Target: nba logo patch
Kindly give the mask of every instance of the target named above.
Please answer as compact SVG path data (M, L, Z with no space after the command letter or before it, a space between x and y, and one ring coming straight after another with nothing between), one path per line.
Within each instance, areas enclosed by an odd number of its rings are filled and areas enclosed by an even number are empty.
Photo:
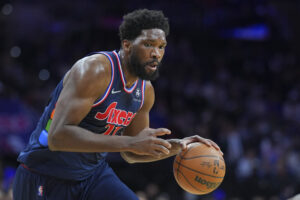
M44 190L43 186L39 186L38 189L38 196L43 196L44 195L44 191L42 190Z

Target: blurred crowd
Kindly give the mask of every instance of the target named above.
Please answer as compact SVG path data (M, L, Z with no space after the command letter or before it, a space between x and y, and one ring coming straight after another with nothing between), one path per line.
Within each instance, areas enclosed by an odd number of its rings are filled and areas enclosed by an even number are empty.
M151 127L166 127L172 130L172 137L181 138L196 134L214 140L222 148L227 167L225 179L219 188L211 194L202 196L195 196L184 193L175 182L172 172L172 158L153 163L128 165L115 153L109 157L112 166L123 181L136 191L141 200L254 199L252 200L287 199L300 193L300 90L299 45L296 22L300 5L297 1L271 1L263 0L243 1L235 0L147 1L124 1L118 0L113 3L108 1L100 2L91 0L85 1L25 1L17 0L12 2L4 1L0 3L0 97L0 199L11 199L10 187L13 175L13 170L17 165L15 160L18 153L25 145L29 135L48 100L50 93L65 73L76 60L92 52L119 49L118 26L122 19L122 15L137 8L162 9L170 21L171 29L168 44L159 79L153 83L156 93L156 103L151 113ZM252 24L264 24L263 34L257 30L245 29L242 35L237 34L235 27L246 27Z

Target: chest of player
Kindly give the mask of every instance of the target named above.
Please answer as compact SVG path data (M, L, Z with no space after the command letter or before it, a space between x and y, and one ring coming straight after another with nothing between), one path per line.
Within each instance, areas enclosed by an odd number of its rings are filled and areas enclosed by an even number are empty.
M99 105L95 104L92 108L88 114L84 119L81 124L84 127L92 131L97 133L101 133L107 135L120 135L124 128L130 124L141 107L143 103L143 95L142 84L137 83L136 87L130 92L124 91L122 87L112 87L107 96Z
M121 90L122 89L117 89L113 88L110 94L104 102L100 105L93 107L92 111L96 122L104 123L109 124L113 124L117 126L121 126L125 127L128 126L133 119L140 108L142 103L142 97L140 88L136 88L132 93L127 93Z
M135 81L130 88L125 87L127 86L122 69L120 60L117 51L111 52L98 52L104 55L108 58L111 64L111 79L110 83L105 92L94 104L87 116L86 116L79 125L96 133L110 135L121 134L122 130L126 127L130 125L136 114L142 106L144 101L145 85L145 81L140 79Z

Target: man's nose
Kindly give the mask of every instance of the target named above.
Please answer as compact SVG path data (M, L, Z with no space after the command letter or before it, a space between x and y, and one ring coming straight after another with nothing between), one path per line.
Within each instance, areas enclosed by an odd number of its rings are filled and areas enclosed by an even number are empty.
M161 56L158 48L153 48L151 52L151 58L159 59Z

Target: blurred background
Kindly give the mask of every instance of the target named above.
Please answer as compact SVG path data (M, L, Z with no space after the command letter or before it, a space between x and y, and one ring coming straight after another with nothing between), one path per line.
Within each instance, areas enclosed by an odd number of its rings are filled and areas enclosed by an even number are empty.
M227 167L227 172L223 183L218 189L209 195L195 196L187 194L176 184L172 170L173 158L146 164L126 164L117 153L109 155L109 162L121 179L139 195L141 200L164 200L233 199L268 200L287 199L300 193L300 70L299 66L300 42L300 1L296 0L157 0L130 0L126 1L118 0L105 1L87 0L60 1L30 0L0 0L0 200L11 200L11 185L17 165L16 157L24 147L42 112L51 92L67 70L79 59L94 51L119 49L120 45L118 30L123 15L137 8L160 9L169 18L171 29L160 78L153 83L156 91L156 101L151 113L151 127L166 127L172 130L174 139L196 134L212 139L222 147Z

